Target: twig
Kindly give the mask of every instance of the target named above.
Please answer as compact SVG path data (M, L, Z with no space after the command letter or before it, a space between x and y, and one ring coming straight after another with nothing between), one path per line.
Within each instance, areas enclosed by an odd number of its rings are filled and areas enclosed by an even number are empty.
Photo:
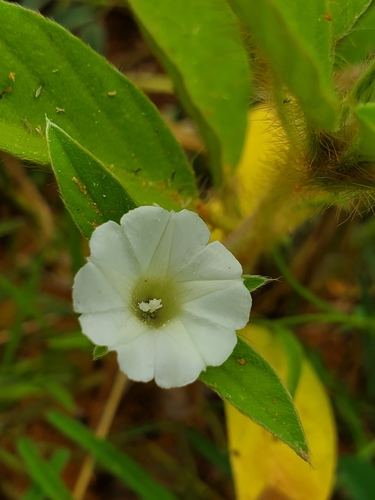
M97 427L95 431L95 435L100 438L106 437L108 433L119 404L125 391L130 386L129 381L123 373L119 371L116 376L109 396ZM84 461L78 477L73 492L74 500L83 500L90 481L95 460L92 456L88 455Z

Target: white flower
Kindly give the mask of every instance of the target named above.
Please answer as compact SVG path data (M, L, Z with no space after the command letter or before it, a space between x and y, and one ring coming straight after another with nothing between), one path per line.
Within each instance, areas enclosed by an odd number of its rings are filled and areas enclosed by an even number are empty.
M194 381L208 365L219 366L229 357L237 341L235 330L243 328L248 320L251 304L251 297L242 280L242 268L233 255L219 242L208 243L210 236L209 230L197 214L186 210L176 213L157 207L144 206L130 211L122 217L120 225L112 221L107 222L95 229L90 242L91 254L86 264L76 275L73 290L74 309L81 314L80 319L83 333L96 344L117 351L120 368L130 379L146 382L154 378L158 385L165 388L182 386Z

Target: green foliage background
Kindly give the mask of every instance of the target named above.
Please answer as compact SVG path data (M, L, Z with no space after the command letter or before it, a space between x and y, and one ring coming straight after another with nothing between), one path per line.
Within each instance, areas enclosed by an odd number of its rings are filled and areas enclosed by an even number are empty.
M16 481L28 479L23 499L69 499L73 495L62 479L62 471L81 461L83 449L97 458L99 466L124 482L139 498L233 498L218 399L204 405L205 423L194 428L169 422L171 435L180 440L179 455L165 452L165 443L148 447L163 466L157 478L150 473L146 461L128 445L135 435L141 443L149 432L163 433L163 418L139 424L136 418L115 443L101 440L76 420L82 411L90 420L90 401L116 365L110 356L93 370L89 342L80 334L68 300L72 275L83 264L83 239L62 209L48 164L52 165L62 198L83 236L88 237L96 226L109 219L118 221L122 214L135 206L156 203L168 209L205 207L209 192L221 199L228 218L216 225L229 234L227 220L235 227L241 219L232 180L245 141L248 111L255 103L274 107L288 142L288 154L277 166L285 183L302 185L302 194L291 204L310 209L311 214L333 205L362 214L373 209L375 113L374 68L373 64L375 9L371 2L354 0L298 2L286 0L221 0L184 2L129 0L126 17L135 19L144 38L172 81L179 101L171 101L180 114L188 113L199 129L206 151L193 147L189 162L155 105L132 83L105 60L58 25L10 3L0 2L0 147L2 151L0 233L3 242L0 255L1 367L0 461L10 474L0 480L5 497L20 498ZM274 283L254 293L258 300L253 321L291 333L294 328L303 341L306 324L324 325L345 354L345 342L353 342L358 368L334 365L331 352L313 341L306 351L330 391L335 406L344 457L340 461L337 479L337 498L369 499L373 496L374 415L375 376L374 365L374 224L372 218L355 216L336 230L337 221L344 222L332 209L320 214L293 238L272 232L272 221L264 219L253 239L259 252L244 265L245 270L275 277L280 270L290 288ZM267 363L251 347L239 343L233 356L221 368L206 370L201 380L308 459L308 447L290 396ZM108 5L28 2L23 6L43 11L104 54ZM291 352L290 393L297 387L302 348ZM278 184L268 186L264 195L275 215L287 200L277 199ZM246 220L237 229L234 248L247 252ZM256 379L268 417L262 417L251 385ZM279 419L271 412L274 395L284 402ZM178 481L164 477L167 472L180 470L179 460L187 464L185 473L177 474ZM245 359L250 370L242 369L236 359ZM244 386L249 397L244 405L240 396ZM197 388L198 399L204 402L206 393ZM197 467L204 460L205 481ZM57 445L48 437L59 430ZM130 399L136 407L141 389ZM259 286L244 279L250 290ZM212 481L207 470L220 478ZM345 291L337 293L338 281Z

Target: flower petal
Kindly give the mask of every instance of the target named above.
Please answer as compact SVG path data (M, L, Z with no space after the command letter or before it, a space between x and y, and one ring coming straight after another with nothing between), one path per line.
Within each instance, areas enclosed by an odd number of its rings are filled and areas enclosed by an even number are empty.
M212 322L212 323L219 324L226 328L237 330L243 328L248 322L252 300L250 294L243 284L242 280L230 280L221 282L186 282L179 285L183 299L181 301L183 311L188 312ZM220 289L217 285L221 285Z
M143 206L130 211L124 215L120 222L125 236L128 240L139 263L142 275L146 272L157 247L168 223L170 216L169 212L159 207L147 206Z
M228 329L216 323L212 323L206 319L198 317L189 313L185 313L181 318L181 321L188 332L204 361L207 366L220 366L230 356L237 342L237 337L233 329Z
M111 275L119 276L120 273L122 281L126 280L133 281L140 273L140 268L138 260L135 255L133 249L128 240L125 236L121 226L113 221L109 221L96 228L92 236L90 242L91 255L89 261L94 262L100 269L112 271Z
M79 319L83 332L94 344L107 346L110 350L115 348L123 339L123 328L132 313L131 311L115 310L92 313L81 315Z
M185 265L181 261L182 268L175 277L177 281L204 280L212 280L239 279L242 274L242 267L235 257L219 242L216 241L211 243Z
M167 388L184 386L192 382L198 378L201 371L205 369L205 364L200 354L192 341L190 336L183 324L177 318L155 332L155 381L160 387Z
M154 340L155 330L148 329L148 331L117 347L116 349L118 353L118 362L121 370L131 379L137 381L148 382L154 378L154 370L155 366L154 359Z
M148 270L148 274L156 276L168 276L173 277L183 266L187 264L206 247L210 237L210 233L207 227L197 214L186 210L183 210L177 213L172 212L168 223L152 258Z
M80 269L75 278L73 288L73 298L74 308L76 312L80 313L103 312L118 308L124 308L126 305L122 297L108 282L108 281L101 271L92 263L88 262L84 267Z

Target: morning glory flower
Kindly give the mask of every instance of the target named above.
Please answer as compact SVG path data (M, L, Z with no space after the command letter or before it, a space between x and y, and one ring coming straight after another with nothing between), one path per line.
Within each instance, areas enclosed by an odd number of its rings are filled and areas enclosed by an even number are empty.
M152 206L144 206L125 213L119 224L109 221L96 228L90 240L91 254L86 264L76 275L73 288L74 311L81 313L80 322L84 334L95 344L117 351L120 369L132 380L147 382L154 378L158 385L165 388L178 387L193 382L207 366L219 366L229 357L237 341L235 331L244 327L248 321L252 298L243 283L241 266L232 254L218 241L209 243L210 233L207 227L197 214L186 210L175 212Z

